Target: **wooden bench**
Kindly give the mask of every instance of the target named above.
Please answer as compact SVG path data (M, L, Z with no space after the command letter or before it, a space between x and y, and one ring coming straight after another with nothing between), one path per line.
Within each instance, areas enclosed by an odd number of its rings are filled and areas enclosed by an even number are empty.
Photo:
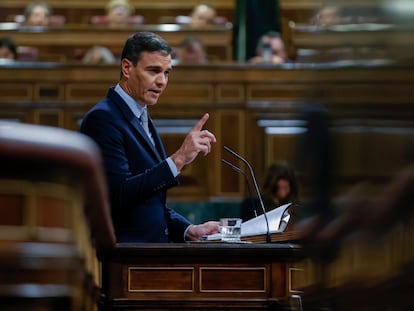
M232 25L225 25L211 26L202 30L193 29L187 26L179 25L139 25L131 27L114 28L110 28L100 25L67 25L63 27L59 27L41 28L37 30L32 28L22 28L17 25L9 27L9 24L0 24L0 36L11 36L19 46L29 46L37 48L39 57L42 61L56 61L65 62L76 61L75 56L79 51L84 51L95 45L100 45L105 46L120 54L127 38L133 33L141 31L151 31L160 35L169 42L172 47L177 47L182 39L189 36L197 36L205 43L208 57L211 60L231 61L233 50L232 46L233 34Z
M0 122L0 273L2 277L0 284L0 303L8 310L96 310L101 298L101 276L99 255L111 249L116 243L110 214L107 190L100 159L100 155L95 144L91 140L80 134L59 128L7 122Z

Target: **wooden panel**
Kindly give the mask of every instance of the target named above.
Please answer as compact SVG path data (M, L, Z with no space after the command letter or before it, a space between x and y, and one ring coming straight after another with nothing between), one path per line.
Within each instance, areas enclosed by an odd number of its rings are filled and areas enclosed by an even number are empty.
M38 226L45 227L58 227L63 228L67 227L68 218L66 220L67 213L65 213L65 201L60 198L43 196L39 196L36 201L37 210L36 213L36 222Z
M212 85L200 83L201 84L179 84L172 81L168 86L163 95L160 99L160 104L167 103L181 103L185 102L195 104L212 104L214 101L214 90Z
M109 87L110 87L116 84L115 79L112 85L110 82L102 84L98 83L87 83L89 84L81 83L68 83L66 87L65 99L69 101L86 102L93 102L97 103L101 99L103 98L108 91Z
M64 89L63 85L55 84L48 84L40 83L35 85L34 94L34 99L37 100L63 100L64 98Z
M244 115L242 110L223 110L225 109L219 111L216 117L217 121L219 124L218 130L216 134L219 138L220 146L227 146L239 153L244 154L246 149L244 137L246 132ZM223 158L238 166L242 166L240 161L237 160L221 148L216 152L218 153L217 166L217 170L219 170L221 174L220 182L215 185L218 191L223 195L237 196L242 194L246 186L243 176L234 171L229 167L221 163L221 158Z
M151 31L156 33L163 37L172 47L177 47L183 38L190 36L196 36L205 42L206 48L208 53L214 51L215 55L212 55L214 59L225 60L232 60L232 28L227 26L213 26L206 29L194 29L186 26L150 25L139 26L131 28L109 28L95 27L91 25L72 25L62 28L48 28L46 31L36 32L17 30L0 30L1 36L11 36L20 45L36 47L41 55L51 54L54 57L48 61L56 61L57 53L68 60L75 60L75 56L79 49L85 49L95 45L102 45L114 50L121 50L124 45L127 38L133 33L141 31ZM44 57L42 60L47 61Z
M267 280L268 272L266 271L266 267L250 267L252 268L241 267L237 268L233 267L202 267L200 270L200 292L215 292L220 293L224 292L228 293L253 292L260 292L264 293L268 291Z
M194 291L194 269L191 267L182 267L178 268L170 267L128 267L128 292L190 292Z
M34 111L34 115L35 123L38 124L51 126L60 127L64 127L64 112L63 110L53 109L37 109Z
M0 226L19 226L23 225L24 217L24 205L25 199L22 195L14 194L5 194L1 193L0 196Z
M4 82L3 81L0 85L0 98L2 101L21 100L31 100L33 97L33 85L30 83L22 83L16 84Z
M216 90L217 94L217 102L220 103L234 103L239 104L245 101L245 90L243 85L241 84L222 84L217 86Z
M246 99L249 101L261 101L284 100L298 100L303 97L304 91L302 85L279 85L281 84L276 85L272 84L266 85L261 84L259 85L252 84L247 87L246 94L247 92ZM309 87L305 87L306 89Z

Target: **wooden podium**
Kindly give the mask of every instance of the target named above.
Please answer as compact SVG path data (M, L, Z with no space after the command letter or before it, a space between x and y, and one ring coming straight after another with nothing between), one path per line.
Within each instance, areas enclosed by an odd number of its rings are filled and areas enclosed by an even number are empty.
M182 244L118 244L112 252L106 255L103 264L103 292L105 296L104 310L280 310L282 299L296 293L294 280L299 272L291 264L301 257L301 247L291 243L246 243L194 242Z

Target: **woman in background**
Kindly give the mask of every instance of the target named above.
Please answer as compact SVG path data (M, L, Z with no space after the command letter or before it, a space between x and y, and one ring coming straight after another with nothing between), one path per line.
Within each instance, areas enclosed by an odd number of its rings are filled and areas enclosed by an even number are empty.
M263 185L262 194L263 201L266 212L271 210L279 206L289 203L297 203L298 197L298 187L294 171L289 167L287 163L281 162L277 162L271 165L270 165L267 171ZM258 216L263 213L258 199L249 197L244 200L241 205L241 217L243 222L255 217L256 217L254 210L256 210Z

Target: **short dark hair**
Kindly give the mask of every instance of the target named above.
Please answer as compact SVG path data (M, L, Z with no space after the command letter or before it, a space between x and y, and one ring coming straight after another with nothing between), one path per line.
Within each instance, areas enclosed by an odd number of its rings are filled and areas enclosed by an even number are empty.
M9 37L4 37L0 38L0 47L5 47L10 50L10 52L14 55L14 59L17 59L18 54L17 53L17 47L14 41Z
M125 58L132 62L133 65L135 66L141 58L143 52L158 52L166 56L171 54L172 50L170 46L163 38L156 34L151 32L139 32L130 36L127 40L122 51L121 60Z
M31 15L34 8L38 6L43 7L47 10L48 14L48 16L51 16L53 13L51 6L49 6L46 2L42 1L34 1L26 6L24 12L24 16L26 20L27 20L30 15Z

